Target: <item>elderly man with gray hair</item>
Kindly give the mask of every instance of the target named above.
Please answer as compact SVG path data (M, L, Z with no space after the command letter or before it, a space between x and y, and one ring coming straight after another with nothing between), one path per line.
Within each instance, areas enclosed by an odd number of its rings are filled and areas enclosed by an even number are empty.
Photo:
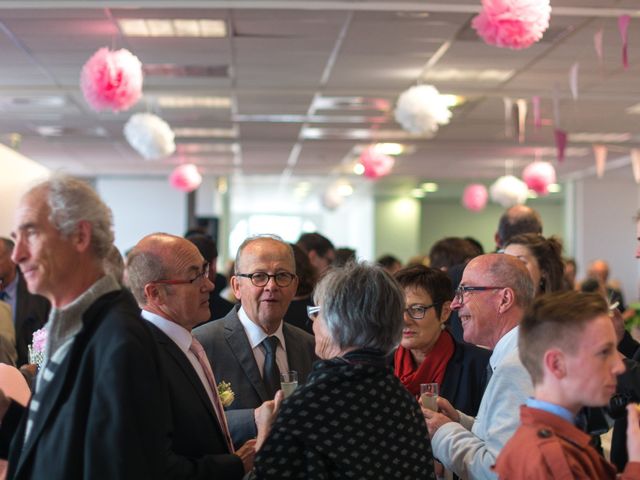
M37 378L35 392L26 410L0 392L0 453L6 457L10 441L8 478L61 480L106 478L123 479L162 478L164 469L166 401L157 348L147 326L139 317L137 308L113 277L104 274L103 263L113 244L111 211L86 183L69 177L56 177L34 187L23 196L16 212L12 260L20 267L30 292L44 296L51 302L52 308L46 327L45 363Z
M519 408L533 392L532 382L518 355L518 326L534 297L534 285L524 263L515 257L502 254L489 254L479 256L470 261L465 269L451 308L457 310L463 327L465 341L493 349L489 362L489 380L475 418L454 409L445 398L438 398L439 413L423 408L433 447L435 457L449 470L462 478L495 479L496 475L491 469L500 451L519 426Z
M316 353L322 359L315 363L305 385L297 389L285 402L269 436L256 457L255 470L256 478L356 478L373 480L435 478L428 434L417 402L399 381L388 364L388 355L400 342L403 326L404 294L397 283L382 267L363 264L348 264L343 268L330 270L319 283L314 294L315 305L308 308L316 339Z

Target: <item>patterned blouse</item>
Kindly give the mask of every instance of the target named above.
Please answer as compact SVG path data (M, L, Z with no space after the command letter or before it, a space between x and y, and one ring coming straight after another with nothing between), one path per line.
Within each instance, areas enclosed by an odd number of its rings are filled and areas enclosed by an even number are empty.
M432 454L427 429L418 404L394 375L382 353L370 350L358 350L336 358L316 362L304 386L299 387L283 404L269 436L256 458L254 476L259 479L396 479L435 479Z

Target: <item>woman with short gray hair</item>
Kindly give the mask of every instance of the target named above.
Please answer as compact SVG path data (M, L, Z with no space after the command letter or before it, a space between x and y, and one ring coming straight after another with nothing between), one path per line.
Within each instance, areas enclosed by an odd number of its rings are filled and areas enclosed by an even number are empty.
M346 478L387 479L434 478L433 461L428 434L418 404L397 379L388 365L388 355L400 341L403 325L404 295L396 281L379 266L354 263L327 273L319 283L314 294L315 306L308 308L316 340L316 354L322 359L315 364L306 384L297 389L284 403L270 434L256 457L255 478L341 479Z

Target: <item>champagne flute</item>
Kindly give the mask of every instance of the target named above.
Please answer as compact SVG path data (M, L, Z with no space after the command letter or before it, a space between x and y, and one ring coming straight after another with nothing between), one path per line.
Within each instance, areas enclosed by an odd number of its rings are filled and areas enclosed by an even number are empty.
M291 395L298 385L298 375L296 371L289 371L280 374L281 387L284 393L285 398Z
M428 383L420 385L420 401L423 407L438 412L437 400L439 393L439 387L438 383Z

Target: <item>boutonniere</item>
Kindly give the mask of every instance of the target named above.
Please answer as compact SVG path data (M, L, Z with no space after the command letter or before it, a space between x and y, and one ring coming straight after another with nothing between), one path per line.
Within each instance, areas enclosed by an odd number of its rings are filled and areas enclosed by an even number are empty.
M38 365L38 367L42 367L45 359L45 346L47 341L48 333L45 328L41 328L33 333L32 340L32 344L28 346L29 363Z
M217 390L218 388L218 395L221 403L224 407L228 407L234 402L235 396L230 384L229 382L221 381L218 385Z

